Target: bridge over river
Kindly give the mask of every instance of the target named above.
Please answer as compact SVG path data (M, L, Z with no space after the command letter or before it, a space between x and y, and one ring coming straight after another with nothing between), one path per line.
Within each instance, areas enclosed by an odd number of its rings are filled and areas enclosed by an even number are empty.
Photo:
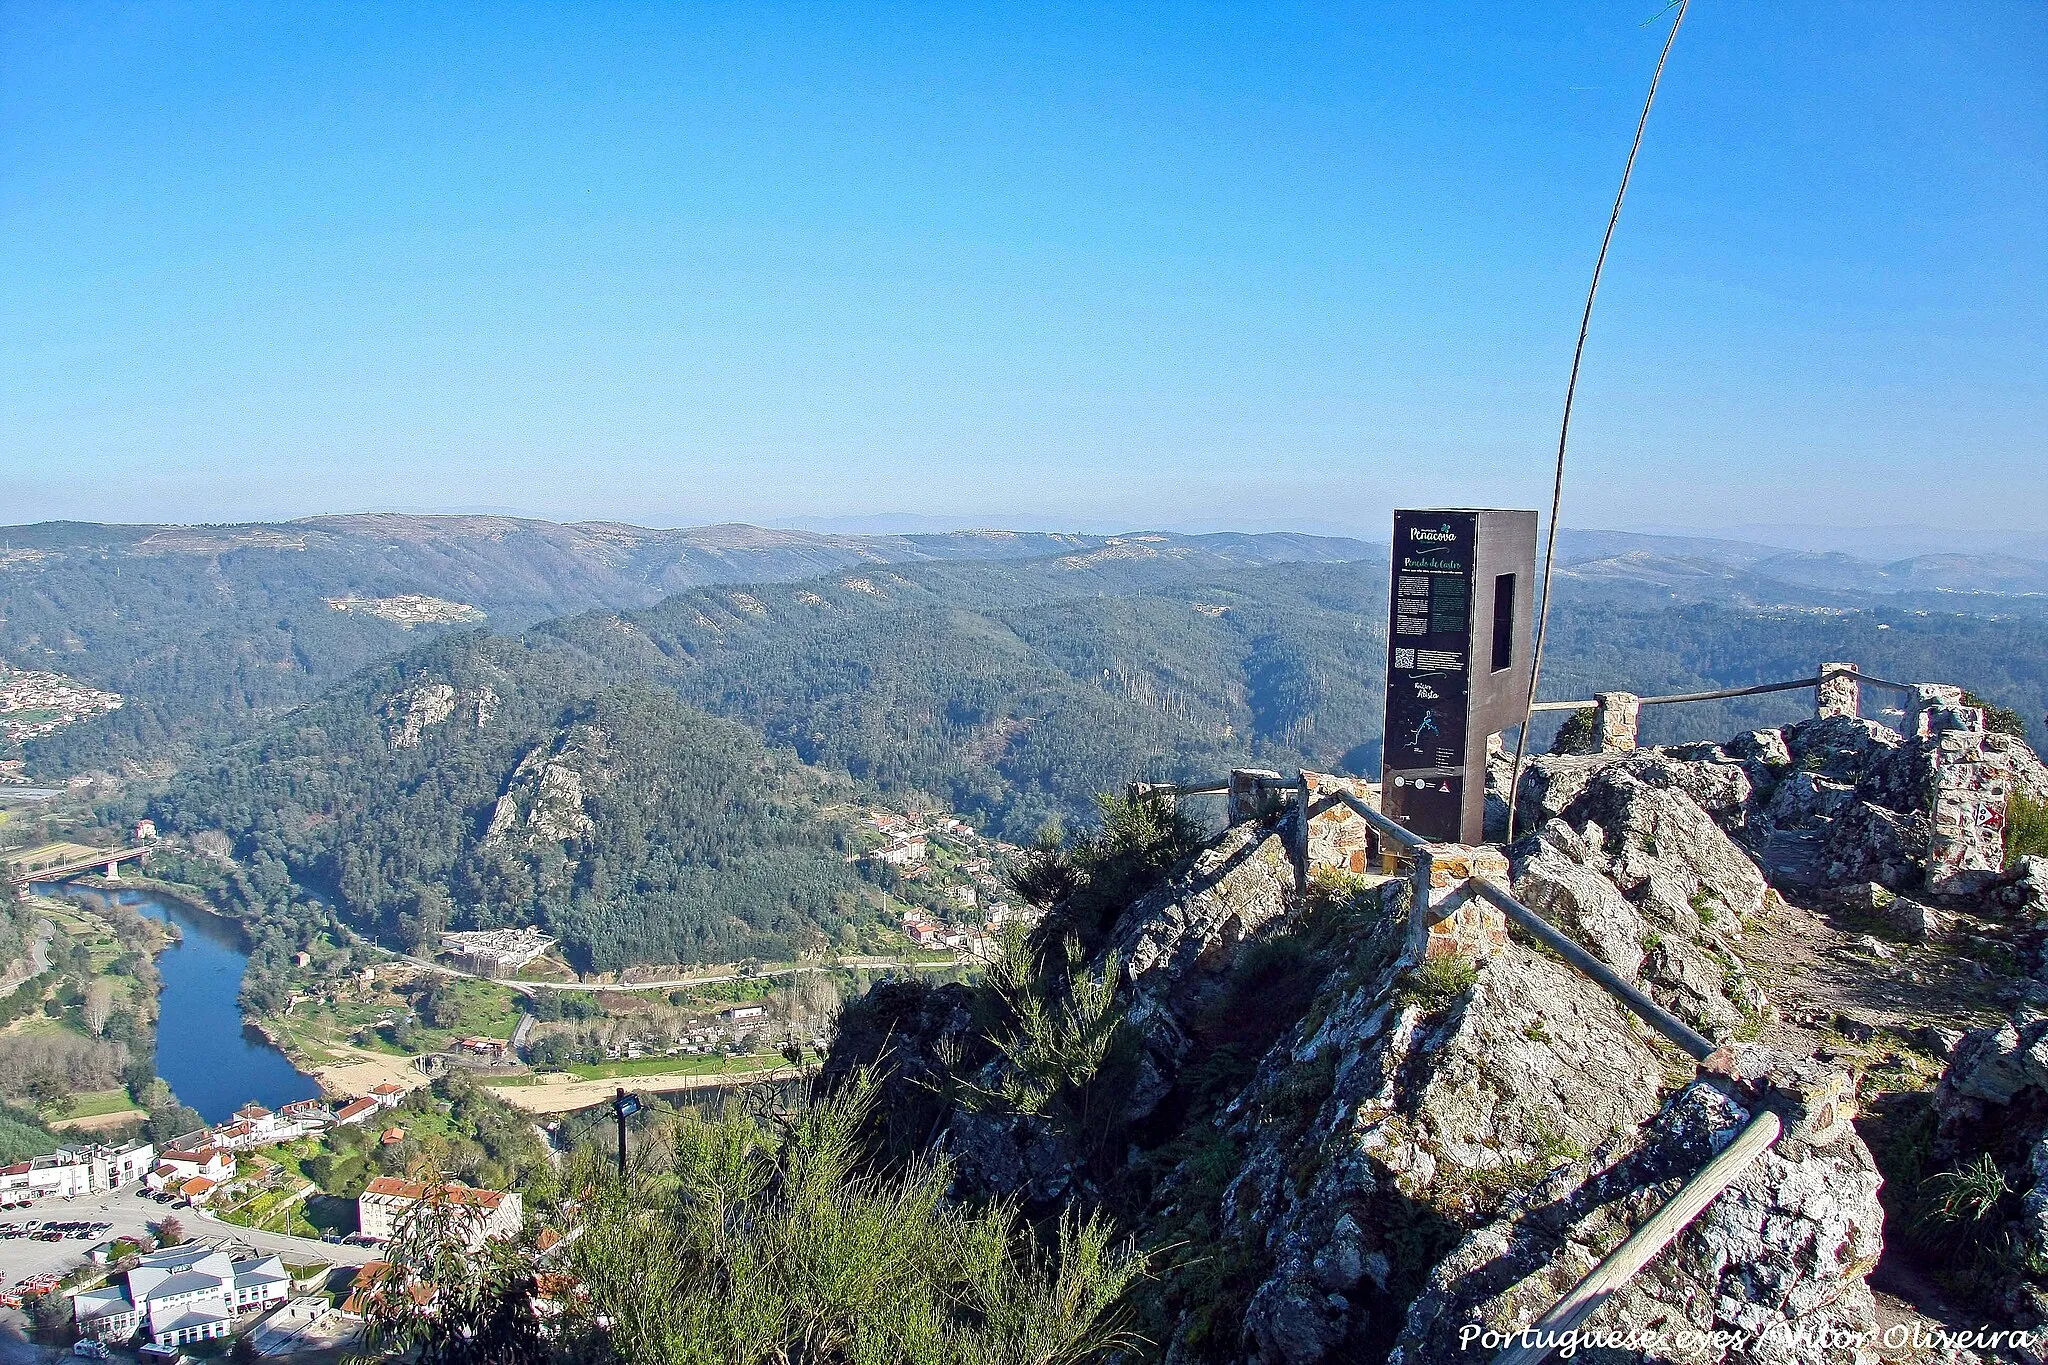
M82 874L97 874L112 880L119 880L119 865L124 862L142 863L148 857L148 848L139 845L120 848L95 848L77 843L58 842L8 854L4 860L9 869L29 880L40 882L62 881Z

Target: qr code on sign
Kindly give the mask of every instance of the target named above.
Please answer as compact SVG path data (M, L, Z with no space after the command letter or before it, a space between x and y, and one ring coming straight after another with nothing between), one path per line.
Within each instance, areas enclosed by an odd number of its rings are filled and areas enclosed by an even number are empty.
M1398 669L1411 670L1415 667L1415 650L1411 648L1397 648L1394 652L1394 667Z

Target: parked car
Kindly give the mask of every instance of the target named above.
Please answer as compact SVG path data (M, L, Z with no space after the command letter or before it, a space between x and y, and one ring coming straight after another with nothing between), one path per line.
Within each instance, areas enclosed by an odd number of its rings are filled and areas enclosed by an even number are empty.
M98 1360L110 1360L110 1351L98 1340L82 1339L74 1343L71 1354L76 1357L80 1357Z

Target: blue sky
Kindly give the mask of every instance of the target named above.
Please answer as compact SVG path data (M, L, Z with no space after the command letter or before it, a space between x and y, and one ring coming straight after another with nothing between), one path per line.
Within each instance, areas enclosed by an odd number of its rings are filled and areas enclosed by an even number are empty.
M848 5L0 5L0 519L225 520L365 509L494 510L665 523L903 513L1023 524L1379 528L1393 503L1542 504L1581 294L1662 31L1653 0L1547 5L1224 6ZM1568 524L1706 526L1722 521L2025 527L2048 511L2048 10L2035 3L1698 4L1677 44L1610 262L1580 392Z

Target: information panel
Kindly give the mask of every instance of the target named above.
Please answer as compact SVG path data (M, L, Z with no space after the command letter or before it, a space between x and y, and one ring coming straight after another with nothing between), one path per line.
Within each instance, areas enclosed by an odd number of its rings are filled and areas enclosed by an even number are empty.
M1474 513L1398 513L1396 517L1384 771L1463 772L1470 678L1471 618L1476 519Z

